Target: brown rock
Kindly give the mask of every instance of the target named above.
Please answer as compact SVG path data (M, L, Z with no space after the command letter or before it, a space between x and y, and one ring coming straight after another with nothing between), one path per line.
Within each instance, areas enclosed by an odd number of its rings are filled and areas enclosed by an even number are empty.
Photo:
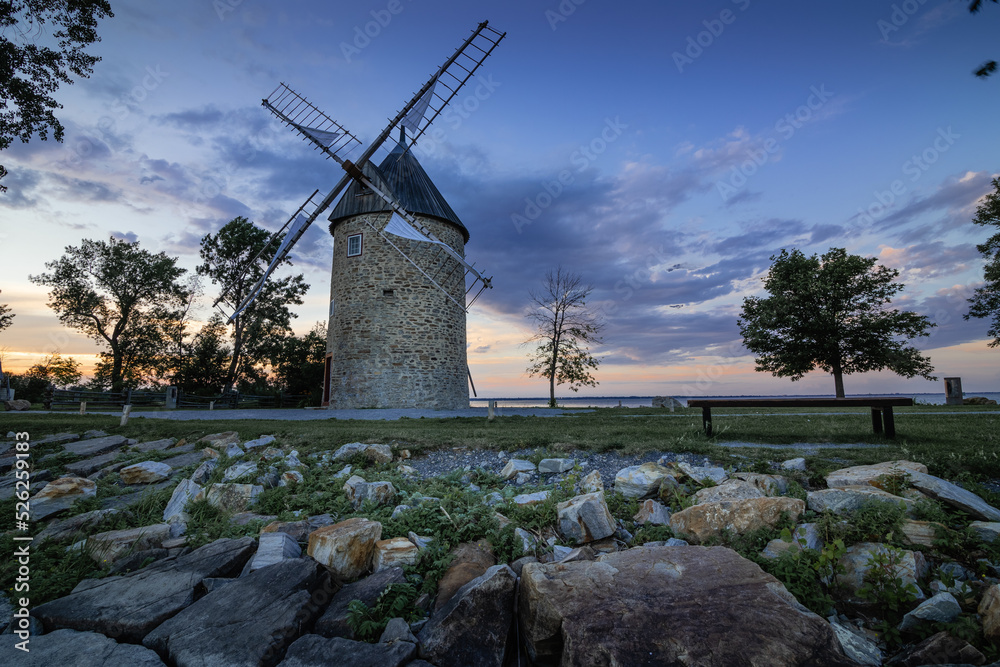
M598 561L524 565L521 576L519 602L522 635L530 658L537 664L589 667L601 665L765 665L772 667L807 665L846 667L853 663L845 657L828 623L796 602L779 581L726 547L641 547L599 557Z
M261 533L274 532L282 532L289 535L298 542L302 542L307 541L310 534L317 529L327 526L333 525L335 521L331 515L327 514L314 516L306 518L308 519L292 522L281 522L277 521L269 523L261 529Z
M373 560L373 567L375 571L401 566L414 565L419 557L419 551L417 546L407 538L398 537L376 542Z
M198 440L199 443L205 442L209 447L218 448L223 448L230 444L238 444L240 441L237 431L228 431L219 433L207 435Z
M70 508L74 502L81 499L96 496L96 483L84 478L70 476L60 478L48 483L40 492L30 499L29 505L32 521L41 520Z
M984 636L996 642L1000 637L1000 586L994 584L988 588L984 594L977 610L982 620Z
M488 542L484 539L474 543L464 543L457 546L453 552L453 558L446 573L438 583L437 598L434 607L435 611L443 607L462 586L485 573L487 569L496 564L496 559Z
M671 516L671 526L675 533L688 536L689 541L700 542L713 536L720 536L724 529L739 534L766 526L775 526L780 519L783 512L787 512L792 521L797 521L799 516L805 511L805 503L799 499L783 497L764 497L742 500L735 500L706 503L693 506Z
M307 552L309 556L326 566L338 576L347 580L354 580L370 571L376 542L381 538L382 526L379 522L357 517L315 530L309 537Z
M120 469L119 474L122 482L127 485L140 484L149 484L154 483L168 479L172 472L172 468L168 465L160 462L146 461Z
M902 530L907 542L917 545L932 547L936 536L936 528L946 528L941 524L936 522L908 520L902 525Z

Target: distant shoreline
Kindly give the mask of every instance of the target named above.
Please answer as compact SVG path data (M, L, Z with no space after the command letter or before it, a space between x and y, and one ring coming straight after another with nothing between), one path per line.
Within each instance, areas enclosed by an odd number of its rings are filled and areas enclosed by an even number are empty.
M651 407L653 396L608 396L592 397L566 396L555 399L560 407L617 407ZM499 408L545 407L548 403L548 397L513 398L509 397L477 397L470 400L470 407L487 407L488 401L496 401ZM703 398L832 398L831 394L788 394L742 395L678 395L672 396L685 404L688 399ZM909 393L848 394L849 397L891 396L912 397L919 404L945 405L945 394L941 392L916 392ZM966 397L980 396L1000 402L1000 392L996 391L981 392L964 391Z

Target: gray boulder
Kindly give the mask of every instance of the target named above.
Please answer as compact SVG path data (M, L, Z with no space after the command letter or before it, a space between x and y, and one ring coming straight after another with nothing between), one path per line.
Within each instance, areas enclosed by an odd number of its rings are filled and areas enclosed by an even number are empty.
M399 667L416 664L411 662L416 653L416 646L408 642L370 644L339 637L335 638L327 638L313 634L302 636L292 643L279 667L328 667L334 663L339 667Z
M846 658L828 623L799 604L778 580L726 547L642 547L603 555L596 561L524 565L519 592L520 631L530 658L537 664L587 665L767 665L771 667L810 665L845 667L855 664Z
M490 568L481 576L464 585L444 606L434 613L419 633L420 657L440 667L465 667L469 665L480 667L500 667L503 663L508 634L513 616L513 604L517 577L508 565L497 565Z
M28 644L30 653L25 653L15 647L15 641L7 640L0 642L0 664L11 666L22 665L64 667L164 667L164 663L154 651L132 644L120 644L105 635L93 632L83 632L67 629L62 629L43 635L32 635Z
M178 667L198 666L227 667L274 664L294 638L322 612L322 606L336 590L322 566L310 559L291 559L259 570L212 592L184 609L146 635L142 644L165 656Z
M64 628L95 631L136 644L151 630L192 603L195 598L195 588L207 577L231 577L239 572L253 553L256 545L252 537L239 539L220 539L176 559L159 561L139 571L127 575L80 582L71 594L38 606L32 610L32 615L42 621L48 630Z
M326 610L316 623L314 631L320 635L327 637L337 637L354 638L353 632L347 623L347 612L349 603L354 600L359 600L368 606L372 606L377 598L392 583L406 583L402 568L397 567L379 571L361 580L346 585L335 594Z

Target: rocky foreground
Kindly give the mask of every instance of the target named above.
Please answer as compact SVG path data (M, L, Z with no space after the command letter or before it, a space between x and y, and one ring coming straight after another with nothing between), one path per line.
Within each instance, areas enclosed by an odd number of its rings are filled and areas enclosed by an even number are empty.
M473 470L422 481L405 446L354 443L301 456L268 435L244 443L233 432L210 435L196 443L130 441L120 436L60 434L35 443L57 449L48 459L58 478L35 463L34 486L42 489L30 499L35 550L55 543L71 558L90 558L99 577L80 580L69 594L36 606L23 619L7 604L0 664L79 665L485 666L490 665L861 665L988 664L1000 639L1000 511L961 486L931 475L925 466L910 460L846 468L826 473L823 489L801 459L776 464L767 472L694 465L673 455L621 469L607 484L581 460L503 458L499 475ZM151 489L164 497L153 520L134 525ZM25 636L30 630L30 663L14 644ZM0 480L0 494L14 488L13 471ZM425 496L420 488L445 489L448 497ZM0 472L16 467L10 455L0 459ZM256 513L279 504L281 514Z

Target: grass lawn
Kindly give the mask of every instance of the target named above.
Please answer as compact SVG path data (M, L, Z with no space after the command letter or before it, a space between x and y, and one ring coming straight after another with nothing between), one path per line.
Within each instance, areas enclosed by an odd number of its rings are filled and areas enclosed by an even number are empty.
M35 439L51 433L97 429L142 440L170 437L191 441L209 433L236 429L244 440L271 433L304 453L332 448L348 442L402 442L416 454L423 449L466 447L510 451L527 448L546 448L556 452L577 449L600 452L614 450L630 453L654 451L706 454L725 465L734 455L772 461L797 455L794 449L777 450L772 447L800 443L826 445L806 456L817 470L905 458L928 464L932 473L950 479L991 480L1000 478L1000 408L975 406L916 406L895 409L897 437L890 439L872 434L869 409L860 408L843 415L844 409L713 409L715 433L710 439L701 430L701 409L690 408L671 413L665 409L639 408L607 408L560 417L503 417L489 423L485 418L403 419L396 421L356 420L289 421L279 420L227 420L222 410L218 421L178 421L132 417L128 425L120 428L118 417L100 415L5 413L0 421L0 431L27 431ZM734 449L717 444L733 441L771 446ZM855 448L855 444L882 445L875 448ZM827 448L834 443L844 448Z

